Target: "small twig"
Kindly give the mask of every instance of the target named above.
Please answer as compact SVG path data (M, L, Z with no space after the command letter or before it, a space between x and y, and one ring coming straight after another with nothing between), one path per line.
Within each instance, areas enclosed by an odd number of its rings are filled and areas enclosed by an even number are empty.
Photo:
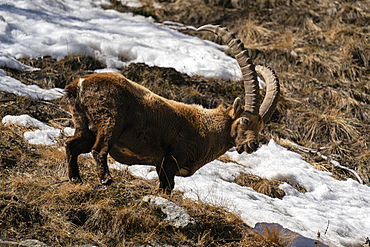
M46 101L42 100L38 100L38 102L44 103L44 104L53 106L54 107L67 114L71 116L71 113L64 109L62 107L51 102Z
M158 24L158 25L166 27L174 30L181 31L194 31L198 30L196 28L192 26L188 26L181 23L170 21L165 21L163 22Z
M352 173L356 177L360 184L364 184L363 180L361 178L357 173L356 171L340 164L339 162L328 157L322 154L317 150L301 146L289 140L285 139L281 139L280 141L281 143L291 147L297 148L297 149L307 153L312 153L317 155L331 164L335 166L348 171Z
M326 229L324 233L325 236L327 232L329 227L330 221L328 219L328 223Z
M49 184L49 186L57 185L58 184L65 183L71 181L68 179L59 181Z
M0 102L4 102L5 103L6 102L15 101L15 99L5 98L6 99L1 99Z
M319 150L325 150L331 148L329 147L320 147Z

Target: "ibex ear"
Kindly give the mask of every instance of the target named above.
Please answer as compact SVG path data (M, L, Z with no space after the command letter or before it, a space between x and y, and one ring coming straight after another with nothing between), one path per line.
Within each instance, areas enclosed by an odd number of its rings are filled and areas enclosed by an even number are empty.
M234 119L238 118L238 117L243 111L241 100L238 96L234 101L232 110L230 111L230 115L232 119Z

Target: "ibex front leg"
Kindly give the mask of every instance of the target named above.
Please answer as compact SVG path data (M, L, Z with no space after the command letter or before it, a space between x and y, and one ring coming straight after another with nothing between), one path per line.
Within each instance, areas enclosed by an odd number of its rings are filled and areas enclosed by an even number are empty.
M107 184L111 183L112 178L109 172L107 161L107 157L110 150L116 142L118 138L120 133L117 128L117 126L111 118L104 122L104 125L100 125L97 133L95 145L92 148L92 154L95 160L99 179L102 184Z
M159 178L160 184L159 188L163 190L165 193L170 194L173 189L175 184L174 181L175 174L178 172L179 168L178 162L174 156L171 155L169 156L164 157L162 163L158 165L156 165L156 170Z
M78 128L77 127L75 133L74 137L70 140L66 142L66 151L68 167L68 176L70 181L73 182L82 182L82 180L79 173L79 170L77 162L78 155L82 153L86 153L90 152L93 145L95 141L95 136L91 131L87 130L82 130Z

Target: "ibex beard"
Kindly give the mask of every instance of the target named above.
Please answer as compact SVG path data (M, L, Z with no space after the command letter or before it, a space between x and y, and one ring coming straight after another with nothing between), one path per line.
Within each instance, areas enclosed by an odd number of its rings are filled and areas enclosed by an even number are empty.
M98 175L102 184L110 183L111 179L107 163L108 154L118 162L129 165L136 164L155 165L159 178L161 189L170 192L174 187L174 176L190 176L207 163L217 158L234 146L239 153L245 152L251 153L257 150L259 146L259 133L262 129L264 123L271 117L279 98L279 83L275 73L267 66L254 66L241 41L226 29L211 25L207 25L197 29L201 31L209 31L219 35L224 42L230 47L241 69L245 88L245 102L244 106L239 96L228 109L221 106L215 109L206 109L198 105L190 105L166 99L117 73L105 73L88 75L78 79L66 86L65 100L68 104L76 130L74 136L66 144L66 151L68 166L68 174L70 181L77 182L81 180L77 162L78 154L91 152L96 162ZM262 103L259 94L259 84L257 78L257 72L266 81L266 95Z

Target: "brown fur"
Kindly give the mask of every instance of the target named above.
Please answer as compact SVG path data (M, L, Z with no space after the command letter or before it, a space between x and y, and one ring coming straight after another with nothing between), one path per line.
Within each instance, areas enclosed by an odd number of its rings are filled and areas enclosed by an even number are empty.
M81 181L77 164L77 156L82 153L92 152L97 165L98 174L102 183L108 183L111 178L107 165L107 157L108 153L116 160L127 165L139 164L155 165L159 176L160 187L169 191L174 188L174 175L189 176L205 164L217 158L235 145L238 151L254 152L258 147L258 133L262 128L263 122L260 116L245 111L239 98L235 100L234 105L226 109L221 106L215 109L206 109L197 105L189 105L166 99L155 94L144 87L129 80L118 73L104 73L85 76L73 82L66 87L66 99L73 117L76 130L74 137L66 143L69 177L71 181Z
M75 81L66 87L66 98L69 103L76 129L75 136L67 142L66 149L68 161L68 173L71 181L81 181L77 164L77 155L91 151L96 162L99 177L103 185L111 180L107 164L107 157L108 153L116 160L125 164L150 164L155 165L160 181L160 187L170 192L174 187L174 175L189 176L205 164L217 158L235 145L239 153L245 151L249 153L256 151L259 145L258 136L263 126L263 122L268 120L275 108L279 98L279 84L275 74L271 69L265 66L254 66L241 41L226 29L211 25L205 25L197 31L209 31L219 35L232 51L241 69L245 88L245 106L242 106L240 98L235 99L234 104L226 109L220 106L216 109L209 110L197 105L188 105L163 98L117 73L108 73L89 75ZM266 81L266 96L261 105L256 69Z

